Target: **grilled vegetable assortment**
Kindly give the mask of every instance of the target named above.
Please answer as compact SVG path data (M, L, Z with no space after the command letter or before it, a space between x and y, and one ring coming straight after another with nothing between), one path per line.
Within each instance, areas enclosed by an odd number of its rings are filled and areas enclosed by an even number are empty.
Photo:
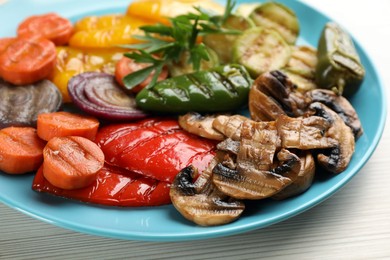
M349 96L358 91L366 73L349 34L334 22L325 25L317 46L295 45L299 36L300 26L294 11L279 3L271 2L236 5L229 0L224 7L210 0L193 1L185 0L136 0L131 3L124 14L84 17L73 24L67 19L51 13L28 18L19 25L17 37L0 39L0 135L0 156L8 160L1 160L0 170L9 175L36 172L32 186L35 191L91 203L113 206L157 206L171 203L187 219L201 226L220 225L234 221L244 213L246 201L269 198L280 200L301 194L309 189L319 172L338 174L346 170L355 150L355 142L364 132L357 113L344 95Z

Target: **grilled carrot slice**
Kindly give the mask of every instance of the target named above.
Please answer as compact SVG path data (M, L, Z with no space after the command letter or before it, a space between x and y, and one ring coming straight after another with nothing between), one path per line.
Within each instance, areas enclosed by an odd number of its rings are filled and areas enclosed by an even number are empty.
M37 124L37 132L39 137L44 140L48 141L54 137L77 136L85 137L90 140L94 140L99 126L99 121L92 117L62 111L58 112L46 113L38 115Z
M83 137L71 136L66 137L57 137L53 138L48 142L43 151L44 160L43 165L43 175L51 184L57 187L68 190L82 188L88 186L96 179L96 175L103 166L104 164L104 155L100 148L93 142Z
M0 170L10 174L21 174L37 170L42 163L43 159L43 151L45 144L44 140L39 139L35 129L31 127L8 127L0 130Z
M7 49L10 44L14 41L15 41L15 38L1 38L0 41L0 54Z
M69 20L58 15L54 13L50 13L42 15L31 16L22 22L19 26L17 32L19 36L34 35L38 35L51 41L56 45L63 45L67 44L69 40L73 33L73 26Z
M50 41L46 39L33 36L27 37L19 37L7 45L6 49L0 52L0 77L7 81L16 85L21 85L30 84L49 77L55 67L56 57L56 52L55 45Z

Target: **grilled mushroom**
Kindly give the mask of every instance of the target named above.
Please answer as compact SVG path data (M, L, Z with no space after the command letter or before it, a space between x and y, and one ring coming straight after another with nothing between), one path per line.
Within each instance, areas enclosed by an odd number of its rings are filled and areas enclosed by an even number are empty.
M297 178L294 182L289 185L284 189L271 197L277 200L282 200L294 196L298 195L304 192L309 189L313 181L315 174L315 163L314 158L311 153L312 152L307 151L300 156L299 157L301 161L301 168Z
M277 193L282 190L294 181L298 176L301 166L300 159L294 154L283 148L277 155L279 165L269 170L259 170L252 165L242 164L237 166L237 169L231 169L219 162L213 170L213 182L219 190L233 198L242 199L251 199L251 200L267 198Z
M284 149L279 152L275 164L275 154L280 148L280 142L275 124L275 122L257 122L249 120L242 124L240 142L235 167L228 167L231 163L220 162L213 170L213 174L212 179L217 188L228 195L235 198L242 199L259 199L271 196L290 184L297 177L300 166L300 161L297 156Z
M178 121L180 126L185 130L191 133L210 139L217 140L221 141L225 139L225 136L214 128L212 125L216 115L203 116L196 112L191 112L181 116L180 115Z
M302 116L311 104L315 102L319 102L324 104L337 113L352 130L356 139L362 135L363 131L361 123L355 110L348 100L345 97L337 95L332 91L323 89L316 89L309 91L304 94L297 90L297 86L293 82L287 75L279 71L273 71L260 75L255 81L250 91L249 98L249 108L252 119L259 121L263 120L268 121L276 120L279 115L287 115L293 117Z
M337 141L337 145L329 149L325 150L316 157L320 165L324 167L327 170L333 173L340 173L346 169L350 161L355 149L355 139L353 134L351 128L346 125L341 117L335 112L323 104L318 102L310 104L310 114L323 117L325 119L331 124L331 127L326 131L325 136L329 137Z
M242 124L240 143L239 152L237 156L237 163L243 168L253 168L261 170L267 170L271 169L276 151L280 149L280 139L278 135L276 126L275 122L271 121L267 122L262 122L248 121Z
M250 91L249 96L249 109L251 118L256 121L271 121L275 119L278 115L285 114L284 110L281 107L273 98L268 96L258 89L256 83L259 77L255 82Z
M239 152L240 145L240 141L236 141L230 138L228 138L218 144L217 145L217 149L223 151L228 152L232 154L237 155Z
M241 126L245 121L249 121L250 119L245 117L241 115L237 115L229 116L221 115L216 117L212 124L214 128L225 135L225 136L234 140L238 140L240 139L241 131Z
M334 147L338 144L337 141L328 136L325 135L330 128L332 122L330 122L326 119L318 116L312 116L304 118L301 117L297 118L292 118L285 115L280 115L275 121L278 133L280 137L281 141L281 146L284 148L294 148L302 150L321 149Z
M209 226L225 224L233 221L239 217L245 209L245 205L241 202L231 198L217 189L211 181L212 169L218 161L217 156L210 164L209 168L207 169L193 182L194 177L196 174L196 170L193 166L189 166L180 171L176 177L170 189L170 197L175 208L187 219L201 226Z
M284 114L295 117L300 116L305 112L307 105L307 98L302 93L295 91L296 87L286 75L280 71L276 70L262 74L255 81L250 91L249 98L249 108L252 119L259 121L271 121L276 119L279 115Z
M310 98L311 102L318 102L322 103L335 112L342 118L346 125L347 125L351 128L356 139L362 135L363 131L361 123L357 114L355 110L348 100L344 97L340 95L335 94L332 90L319 89L310 91L305 94Z

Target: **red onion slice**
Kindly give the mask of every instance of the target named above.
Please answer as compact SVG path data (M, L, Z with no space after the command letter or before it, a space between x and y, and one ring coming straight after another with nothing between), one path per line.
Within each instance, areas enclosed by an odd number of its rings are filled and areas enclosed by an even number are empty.
M80 109L89 114L102 119L113 121L117 121L134 120L144 118L148 115L144 112L136 108L135 98L124 92L117 83L113 75L99 72L86 72L77 75L71 78L68 84L68 92L74 104Z

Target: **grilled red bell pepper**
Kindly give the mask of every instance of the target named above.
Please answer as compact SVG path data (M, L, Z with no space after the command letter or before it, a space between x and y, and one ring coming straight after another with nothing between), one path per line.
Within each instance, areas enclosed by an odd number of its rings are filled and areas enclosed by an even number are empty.
M201 172L205 169L215 154L215 142L191 134L181 129L176 120L170 119L148 119L138 122L105 126L99 130L95 140L102 150L105 155L106 162L112 165L124 168L161 181L172 182L174 178L181 169L191 164Z
M127 170L112 166L106 165L98 172L96 181L91 185L84 188L72 190L63 190L52 185L43 177L42 166L38 171L35 176L32 187L36 191L49 193L58 196L77 200L90 203L113 206L157 206L171 203L169 194L170 184L166 182L162 182Z

